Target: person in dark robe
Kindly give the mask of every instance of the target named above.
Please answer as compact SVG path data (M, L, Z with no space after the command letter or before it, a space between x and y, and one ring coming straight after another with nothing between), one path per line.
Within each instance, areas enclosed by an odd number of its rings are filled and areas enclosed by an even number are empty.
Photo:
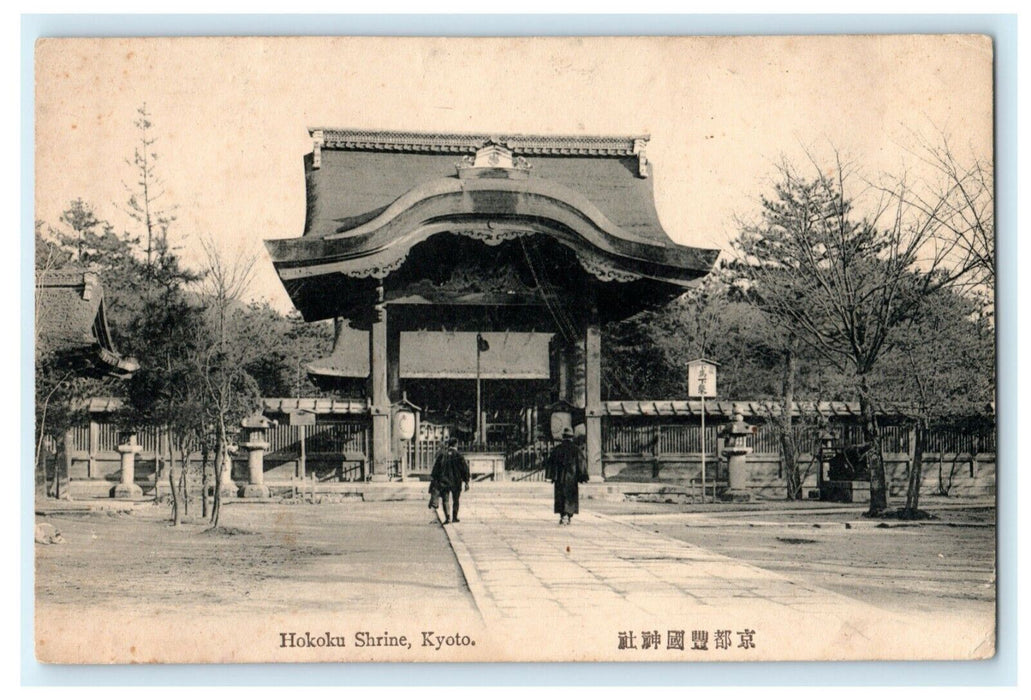
M562 434L562 442L553 449L548 458L546 469L546 477L554 483L554 512L560 515L559 525L567 525L571 523L571 518L579 511L579 484L587 481L588 477L585 460L582 452L573 440L574 434L570 428L564 428Z
M448 438L446 449L439 453L435 460L431 475L430 490L431 494L437 494L443 507L445 518L444 523L458 523L460 497L463 484L466 492L469 488L470 478L470 470L467 460L457 451L457 438ZM430 507L435 509L435 504L431 501Z

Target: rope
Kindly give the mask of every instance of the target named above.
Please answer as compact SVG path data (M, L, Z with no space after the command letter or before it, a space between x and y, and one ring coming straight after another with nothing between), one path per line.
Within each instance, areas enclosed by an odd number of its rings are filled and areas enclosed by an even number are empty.
M535 260L534 256L540 257L540 252L534 240L530 241L533 251L533 256L527 246L525 238L519 238L520 244L535 284L540 292L547 308L564 340L568 343L573 343L577 341L576 326L566 313L564 307L559 303L551 299L558 296L554 294L553 287L547 278L543 262ZM625 395L630 396L632 393L629 387L630 383L622 373L620 368L605 367L604 372L608 380L613 384Z
M526 238L519 238L520 244L536 285L547 308L564 340L568 343L576 342L576 335L572 323L565 317L560 305L553 303L549 297L553 295L552 288L549 282L545 279L543 265L539 268L531 256L526 244ZM534 252L539 253L535 245Z

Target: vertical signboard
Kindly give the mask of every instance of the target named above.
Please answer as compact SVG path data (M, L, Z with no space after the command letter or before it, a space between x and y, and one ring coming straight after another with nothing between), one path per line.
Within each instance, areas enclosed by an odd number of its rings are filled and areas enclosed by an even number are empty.
M716 397L716 379L717 363L703 358L699 358L688 363L688 398L701 398L701 483L702 501L705 502L706 482L706 445L705 422L706 412L705 399Z
M708 360L700 359L688 363L688 396L692 398L712 398L717 395L716 386L716 379L717 365Z

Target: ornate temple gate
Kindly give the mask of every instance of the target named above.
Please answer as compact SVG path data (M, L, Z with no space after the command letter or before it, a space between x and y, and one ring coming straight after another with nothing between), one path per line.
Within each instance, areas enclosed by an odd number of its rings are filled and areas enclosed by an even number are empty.
M584 428L590 472L601 476L601 325L670 301L710 270L718 252L675 245L659 224L653 202L644 137L477 136L312 129L313 151L305 158L308 206L304 236L266 242L281 281L306 320L336 319L334 352L308 367L322 385L351 396L365 395L371 413L370 477L382 481L403 456L415 472L426 470L444 430L455 431L473 453L502 454L507 462L532 465L539 451L543 408L559 400L569 403ZM392 432L392 414L403 400L422 408L422 439L405 445ZM485 418L475 414L481 392ZM488 435L472 435L482 421Z

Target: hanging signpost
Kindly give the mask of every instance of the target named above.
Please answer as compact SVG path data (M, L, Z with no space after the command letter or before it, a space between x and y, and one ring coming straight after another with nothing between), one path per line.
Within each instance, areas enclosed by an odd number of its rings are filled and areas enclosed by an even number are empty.
M706 415L705 398L713 398L717 395L716 386L716 376L718 363L702 358L688 362L688 398L701 398L701 479L702 503L706 500L706 442L705 419Z

